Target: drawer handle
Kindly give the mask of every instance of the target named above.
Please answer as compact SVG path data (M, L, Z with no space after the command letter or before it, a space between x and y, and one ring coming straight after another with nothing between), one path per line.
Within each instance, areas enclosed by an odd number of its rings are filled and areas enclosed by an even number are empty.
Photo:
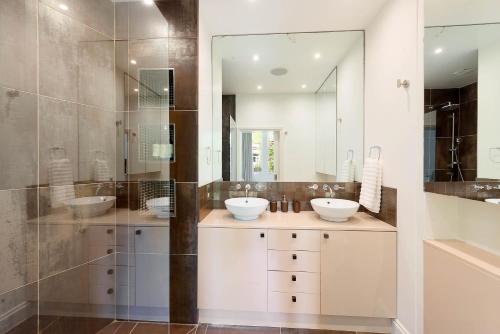
M135 234L137 235L141 235L142 234L142 230L136 230Z
M295 239L297 238L297 234L296 233L292 233L292 238Z
M293 260L297 260L297 255L295 254L293 254L292 257Z
M114 293L114 289L111 288L107 290L107 294L113 294Z
M113 275L114 274L114 270L113 269L109 269L107 272L108 275Z
M296 275L292 275L291 280L294 282L297 280Z
M292 296L292 302L294 302L294 304L297 300L296 296Z
M329 239L329 237L330 237L328 233L324 233L323 237L325 238L323 239Z
M112 234L113 233L113 229L107 229L106 233L108 234Z
M264 233L260 233L260 238L264 238L265 236L265 234Z
M113 249L108 249L107 252L107 254L112 254L113 253Z

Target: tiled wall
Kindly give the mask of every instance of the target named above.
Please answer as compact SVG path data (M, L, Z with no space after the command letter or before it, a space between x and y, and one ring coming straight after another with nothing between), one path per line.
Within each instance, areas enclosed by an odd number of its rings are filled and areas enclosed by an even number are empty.
M128 319L137 316L130 309L139 290L132 289L132 279L140 276L131 250L133 245L128 236L146 219L138 214L140 179L163 181L176 179L176 217L170 220L170 251L165 254L139 254L150 258L145 263L161 259L159 267L170 273L163 284L170 285L170 321L197 323L196 294L196 227L198 219L197 148L197 20L198 6L196 0L155 1L155 6L147 7L141 2L116 2L105 0L66 0L67 9L54 0L7 0L0 3L0 204L2 212L0 219L0 316L0 334L26 319L16 330L20 333L36 333L38 314L40 328L46 333L95 333L116 317ZM124 175L123 146L123 130L130 126L135 102L132 89L137 84L136 69L131 64L131 59L154 62L160 67L173 67L175 71L175 105L168 110L152 110L153 121L176 123L176 162L162 164L160 172L131 175ZM63 147L71 163L76 196L94 196L99 188L99 195L117 195L117 209L99 218L100 223L94 226L95 218L88 221L76 218L64 206L55 210L51 204L48 176L49 149L54 146ZM99 184L93 181L93 166L96 149L103 151L112 175L118 183ZM101 281L95 270L104 270L111 275L125 269L124 279ZM168 320L168 313L159 315Z
M462 141L459 146L459 154L463 176L465 181L475 181L477 173L477 82L460 88L444 89L425 89L425 111L428 112L430 106L446 102L450 102L461 106L456 112L455 135L461 138ZM452 112L441 111L437 111L435 117L435 168L434 181L439 182L450 181L450 173L453 173L453 181L457 181L461 180L456 169L452 170L448 166L451 161L449 149L451 148L452 126L452 122L449 117ZM426 149L432 149L430 146Z
M67 8L61 7L56 0L9 0L0 2L0 203L2 213L0 220L0 311L0 333L27 319L20 333L32 333L37 331L37 315L40 315L40 326L48 326L46 333L61 333L61 314L87 314L88 324L100 329L114 318L114 302L97 305L92 299L89 269L99 259L109 261L113 266L114 256L92 243L83 224L70 216L63 219L55 218L66 214L66 208L54 209L50 202L50 192L61 187L48 187L48 167L51 147L61 147L70 161L77 195L95 193L97 185L93 183L93 166L95 150L102 150L112 174L115 166L114 59L114 4L110 1L66 1ZM114 194L114 185L109 185L103 193Z
M490 186L493 188L500 187L500 182L496 181L453 182L427 182L424 187L425 191L439 194L459 197L472 200L483 201L488 198L500 198L500 190L496 189L487 190L486 186ZM478 190L474 188L476 184L485 188Z
M253 189L249 192L249 196L258 197L279 201L284 194L289 201L298 200L301 202L301 210L306 211L312 211L310 200L319 197L324 197L328 194L321 190L314 191L308 188L313 183L299 182L271 182L267 183L250 183ZM213 182L200 188L200 218L201 220L209 214L212 209L225 209L224 201L228 198L245 196L245 190L236 190L236 185L242 183L234 182ZM382 187L382 193L381 210L379 214L375 214L368 211L361 207L360 211L364 211L394 226L397 226L397 190L392 188ZM345 188L335 192L335 198L359 201L359 196L361 188L361 183L326 183L331 186L337 184Z
M171 107L169 115L170 122L175 124L176 130L176 162L170 165L170 177L176 180L176 216L170 220L170 243L171 247L170 262L170 321L176 323L198 323L197 296L197 224L199 219L198 178L198 41L198 0L164 0L155 2L169 23L169 31L168 35L170 67L174 68L175 74L175 105Z

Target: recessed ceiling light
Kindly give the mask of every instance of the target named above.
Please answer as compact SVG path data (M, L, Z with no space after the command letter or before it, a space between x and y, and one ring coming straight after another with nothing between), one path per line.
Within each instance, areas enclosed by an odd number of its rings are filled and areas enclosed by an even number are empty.
M162 89L166 92L170 89L167 88Z
M321 58L321 54L319 53L315 53L314 56L315 59L320 59Z
M152 0L143 0L143 2L144 4L149 6L154 4L154 1Z
M65 11L66 11L70 8L65 4L61 3L60 5L59 3L59 8Z
M306 84L302 84L301 87L302 88L304 89L308 87L307 86Z
M260 60L260 56L257 54L256 53L253 57L253 61L257 62L258 61Z
M441 54L443 51L443 49L441 48L436 48L434 51L435 54Z
M263 87L260 85L258 85L257 88L257 90L262 90Z
M140 90L138 88L134 88L134 92L138 92Z
M129 61L131 62L130 63L134 65L138 64L137 63L137 61L133 59Z

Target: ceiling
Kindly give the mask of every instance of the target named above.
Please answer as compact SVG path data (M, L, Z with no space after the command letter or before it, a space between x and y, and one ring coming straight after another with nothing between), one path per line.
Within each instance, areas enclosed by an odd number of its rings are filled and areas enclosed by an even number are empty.
M425 28L425 88L458 88L477 81L478 62L477 64L478 49L482 46L500 43L500 24L494 24L490 25L479 25L469 26L447 27ZM439 48L443 49L441 53L437 54L434 51Z
M456 25L470 24L487 23L500 22L500 0L426 0L424 5L425 21L425 26L433 26Z
M215 37L213 43L213 53L222 56L222 88L224 94L263 93L312 93L318 90L324 81L355 43L363 43L363 31L314 33L233 36ZM288 71L285 75L278 76L271 74L271 69L284 68ZM255 54L259 57L258 62L253 59ZM320 54L319 59L315 58L315 54ZM260 91L257 86L261 86Z
M388 0L261 0L199 0L200 30L211 35L220 35L243 34L322 31L347 30L364 30L370 23Z

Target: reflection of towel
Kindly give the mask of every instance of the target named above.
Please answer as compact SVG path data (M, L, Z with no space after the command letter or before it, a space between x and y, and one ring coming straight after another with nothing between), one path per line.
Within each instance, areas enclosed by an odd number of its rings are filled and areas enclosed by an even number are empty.
M60 207L64 205L64 201L75 198L75 193L73 183L73 175L72 166L68 158L52 160L49 163L49 180L50 192L51 206L54 208Z
M354 182L355 178L355 173L356 165L354 160L350 159L344 161L341 168L341 172L339 177L338 182Z
M369 210L375 213L379 213L380 209L381 195L382 171L382 161L378 159L367 158L364 166L362 180L360 199L359 203Z
M104 182L112 180L109 169L108 164L106 160L97 159L95 160L94 169L94 180L100 182Z

